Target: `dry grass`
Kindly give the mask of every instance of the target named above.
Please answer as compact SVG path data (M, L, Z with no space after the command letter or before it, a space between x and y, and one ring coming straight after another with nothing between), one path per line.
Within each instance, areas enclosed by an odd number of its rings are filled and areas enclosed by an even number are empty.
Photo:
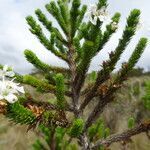
M35 138L36 138L34 133L31 131L27 133L26 126L23 126L15 125L9 122L4 116L0 116L0 150L28 150L32 149L32 143L34 142Z

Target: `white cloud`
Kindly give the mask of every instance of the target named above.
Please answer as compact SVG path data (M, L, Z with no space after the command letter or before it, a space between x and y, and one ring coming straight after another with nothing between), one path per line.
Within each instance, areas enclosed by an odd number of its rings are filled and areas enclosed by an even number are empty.
M64 65L63 61L58 61L58 59L44 48L34 36L28 31L28 27L25 20L25 16L32 14L33 16L35 8L40 8L43 10L45 10L43 6L51 0L40 0L36 1L30 0L0 0L0 21L1 19L0 28L0 63L9 65L14 66L15 70L21 73L25 73L30 72L33 67L25 59L23 55L24 49L30 49L34 51L41 59L45 61L55 65L60 65L58 64ZM110 4L109 3L109 8L111 13L118 11L122 13L122 19L120 25L120 29L116 35L114 35L109 43L102 52L101 51L102 56L97 56L93 61L91 68L95 69L99 68L99 65L102 61L102 57L106 60L108 51L107 50L111 51L117 45L113 44L118 42L115 41L120 37L120 34L125 23L124 19L128 16L130 10L134 8L140 8L142 11L142 19L146 25L144 25L145 28L138 31L137 36L133 40L123 57L121 61L126 60L133 49L132 48L138 40L140 36L150 36L147 29L146 29L150 23L148 15L150 14L146 13L150 10L150 5L148 5L149 1L145 0L140 1L134 0L126 1L122 0L118 1L114 0L109 0ZM138 64L139 65L145 68L149 66L149 59L150 53L147 48L142 58ZM88 4L93 2L93 0L83 0L84 3Z

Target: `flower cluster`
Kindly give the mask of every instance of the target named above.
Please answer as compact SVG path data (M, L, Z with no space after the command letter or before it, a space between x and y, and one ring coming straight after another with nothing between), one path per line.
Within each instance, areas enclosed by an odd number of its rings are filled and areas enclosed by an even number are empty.
M90 19L88 20L94 25L96 25L98 20L101 22L109 22L113 21L111 20L108 12L107 11L105 6L101 7L103 8L98 9L96 4L92 4L94 5L90 5L90 7L87 13L86 12L86 16ZM116 22L112 22L112 29L114 30L118 28L116 27L118 27Z
M17 101L18 99L16 95L18 95L20 93L25 93L24 88L21 86L19 86L19 83L16 83L14 82L15 78L14 79L15 74L12 70L11 68L10 70L6 64L3 68L3 69L0 70L0 100L5 100L9 102L9 103L13 103ZM8 79L13 78L10 80Z
M97 6L98 5L94 4L90 6L89 10L86 15L87 15L89 19L92 24L96 25L98 20L101 20L99 21L103 22L108 19L108 12L106 11L106 7L102 7L102 8L98 10L97 7Z

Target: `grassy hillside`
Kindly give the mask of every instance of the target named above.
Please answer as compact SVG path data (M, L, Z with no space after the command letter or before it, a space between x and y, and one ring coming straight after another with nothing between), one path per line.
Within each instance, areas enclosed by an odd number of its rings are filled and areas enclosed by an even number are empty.
M129 117L134 117L136 121L136 124L140 122L142 118L150 118L150 111L146 110L141 99L144 94L144 88L145 82L150 80L150 76L146 75L142 75L144 76L135 77L131 77L125 84L124 88L121 89L118 93L116 97L116 101L112 104L108 105L103 114L103 117L107 126L111 129L112 133L118 133L128 128L127 125L127 121ZM9 122L2 116L0 116L0 150L9 150L7 149L16 150L28 150L32 149L32 144L35 140L38 133L32 132L34 131L28 131L30 132L26 133L26 126L23 126L15 125ZM133 139L134 142L127 145L126 144L126 150L149 150L150 144L150 142L146 134L140 134L142 135L135 136ZM26 87L26 89L40 100L44 100L53 96L47 94L39 95L35 90L30 87ZM121 144L113 144L111 147L112 150L118 150L125 149ZM93 106L91 105L95 105L97 100L95 99L95 103L92 102L87 110L88 110Z

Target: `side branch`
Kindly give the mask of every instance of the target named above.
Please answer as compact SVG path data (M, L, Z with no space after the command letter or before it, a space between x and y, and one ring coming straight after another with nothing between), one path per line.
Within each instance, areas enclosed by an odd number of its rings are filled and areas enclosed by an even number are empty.
M95 121L100 114L103 110L106 105L114 100L113 94L117 91L117 89L121 87L122 84L127 78L128 73L131 71L139 59L143 52L147 44L147 39L145 38L141 38L128 62L122 65L122 69L118 72L118 76L116 78L113 83L111 83L110 87L107 88L105 93L103 95L103 91L101 94L100 92L100 100L97 105L91 113L88 118L86 122L85 129L86 130L91 125L93 121Z
M47 93L50 93L55 94L56 92L56 87L52 85L47 83L48 82L38 80L36 77L30 75L26 75L22 76L23 75L16 74L15 77L18 82L25 84L30 85L36 88L40 91ZM72 93L69 91L65 91L65 95L69 97L72 97Z
M55 105L51 103L42 101L40 100L36 100L31 97L31 95L25 97L27 98L23 104L24 106L28 106L29 104L33 104L39 106L37 107L42 107L46 110L59 110L58 106ZM71 111L73 111L72 106L71 107L68 103L67 105L66 103L67 107L65 107L65 111L73 112Z
M82 104L81 104L80 108L81 112L88 104L96 95L98 87L102 84L108 79L109 79L109 75L110 76L108 72L107 74L103 74L101 77L101 78L100 80L98 76L97 80L93 86L86 95L84 99ZM103 71L104 70L100 71L103 72Z
M98 71L101 73L99 73L95 83L88 87L83 91L81 95L85 95L85 97L83 101L83 102L80 107L81 111L83 110L94 97L98 96L98 95L97 91L100 86L106 81L110 78L110 72L106 71L105 70L105 69L100 70L102 71Z
M135 33L137 25L139 21L140 10L134 9L130 14L128 18L127 19L127 24L125 29L122 35L122 37L119 42L119 43L114 52L110 53L109 57L111 58L109 60L104 62L103 65L103 69L100 71L99 71L97 75L98 75L96 80L95 85L91 90L85 99L83 103L82 105L81 103L81 110L83 110L92 99L94 96L93 92L96 90L99 85L103 83L108 79L110 74L115 68L116 63L118 62L127 45L128 45L131 39ZM103 46L103 42L105 43L109 39L109 35L107 38L107 31L104 35L102 44ZM115 17L119 18L116 20L119 20L120 16L120 14L116 14L118 15ZM100 48L104 47L102 46L98 47Z
M87 130L92 124L99 116L103 111L106 105L114 100L114 98L113 93L118 89L114 87L112 87L107 93L104 97L101 97L98 103L91 113L90 114L86 121L84 129L84 132L87 131Z
M39 24L37 24L37 23L33 17L32 16L28 16L26 19L28 24L30 27L30 29L29 29L31 33L35 35L43 45L44 47L50 51L55 55L66 62L68 62L68 59L67 59L65 54L63 54L57 50L51 42L45 35L43 32L43 31Z
M27 48L24 52L26 59L37 68L45 72L49 72L48 73L51 71L58 73L69 73L69 69L61 67L57 67L55 66L49 65L43 62L37 57L35 53L34 54L31 50L27 50Z
M97 149L101 146L107 146L107 147L111 145L112 143L116 142L125 141L132 137L133 136L134 136L143 132L148 132L150 129L150 120L149 120L147 121L146 121L140 124L136 127L132 129L126 131L120 134L113 135L103 140L100 140L90 149L95 150Z

